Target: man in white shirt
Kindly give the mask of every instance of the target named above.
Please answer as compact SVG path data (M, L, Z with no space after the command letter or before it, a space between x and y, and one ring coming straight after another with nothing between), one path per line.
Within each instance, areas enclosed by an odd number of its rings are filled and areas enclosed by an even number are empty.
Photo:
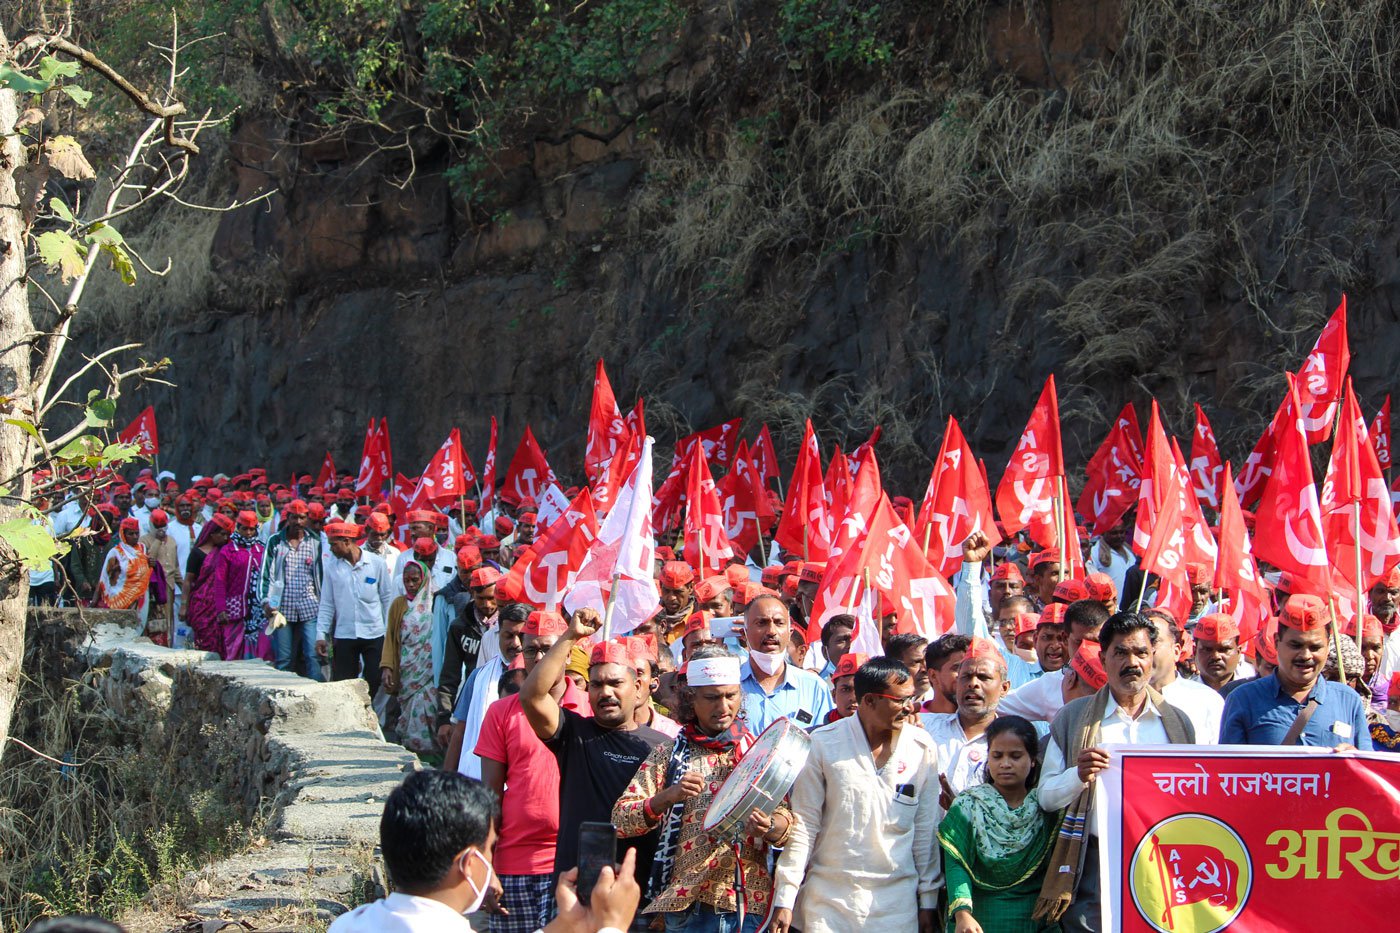
M1085 569L1090 572L1101 572L1111 578L1118 594L1124 593L1126 573L1134 566L1136 560L1132 551L1127 545L1127 525L1121 520L1109 529L1091 546Z
M1255 667L1249 662L1243 659L1238 626L1232 617L1223 613L1210 613L1198 621L1193 634L1195 639L1197 680L1219 693L1227 684L1239 680L1251 679L1257 675Z
M1053 720L1039 788L1040 807L1050 813L1066 808L1064 832L1072 833L1079 820L1087 820L1080 863L1076 864L1049 864L1039 901L1054 904L1049 913L1036 915L1045 923L1059 922L1064 933L1098 933L1101 929L1098 832L1092 804L1097 774L1107 768L1110 759L1103 747L1110 744L1193 744L1195 732L1187 716L1170 704L1150 684L1156 640L1166 636L1150 619L1138 613L1120 612L1110 617L1098 634L1106 684L1093 695L1068 703Z
M1205 685L1179 676L1177 666L1184 640L1174 617L1167 610L1145 609L1142 614L1156 624L1159 636L1154 648L1154 668L1151 680L1152 686L1162 694L1168 702L1187 715L1193 725L1197 744L1208 745L1218 744L1220 728L1224 710L1224 700L1216 691Z
M342 915L330 927L331 933L470 933L474 928L466 915L481 911L490 894L501 891L492 863L500 814L496 794L480 782L449 771L425 770L413 773L388 796L380 823L381 851L395 893ZM640 888L634 877L635 849L630 849L619 870L608 864L602 868L586 908L578 900L576 889L577 869L562 874L556 892L559 916L544 928L545 933L584 931L591 933L618 933L630 925L640 898Z
M389 608L395 594L383 558L359 547L355 542L360 526L345 522L330 522L323 528L333 559L325 562L317 621L315 650L319 657L326 658L329 638L333 639L332 679L338 681L363 676L368 683L371 700L380 686L380 666Z
M951 804L954 796L983 781L988 757L988 748L985 731L998 714L998 705L1008 691L1006 660L994 643L987 639L975 638L972 642L959 666L956 689L957 709L956 713L920 713L920 719L936 746L942 792L941 806L946 810Z

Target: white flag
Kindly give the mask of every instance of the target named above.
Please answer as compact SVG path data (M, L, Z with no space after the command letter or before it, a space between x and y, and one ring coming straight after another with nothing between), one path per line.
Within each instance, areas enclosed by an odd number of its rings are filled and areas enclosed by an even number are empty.
M590 607L604 614L613 583L614 574L618 575L617 592L611 626L611 636L626 635L655 613L659 605L659 595L654 579L654 533L651 523L653 438L647 437L640 457L603 522L582 563L572 586L563 598L564 607L571 613L583 607Z

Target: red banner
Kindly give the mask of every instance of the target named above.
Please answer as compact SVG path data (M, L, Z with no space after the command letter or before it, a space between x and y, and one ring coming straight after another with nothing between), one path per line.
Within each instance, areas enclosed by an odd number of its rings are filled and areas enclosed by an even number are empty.
M1192 747L1110 747L1113 762L1103 775L1098 814L1103 850L1102 878L1104 931L1202 933L1228 928L1234 933L1322 928L1324 905L1345 905L1345 922L1354 929L1388 929L1400 899L1400 756L1306 748Z

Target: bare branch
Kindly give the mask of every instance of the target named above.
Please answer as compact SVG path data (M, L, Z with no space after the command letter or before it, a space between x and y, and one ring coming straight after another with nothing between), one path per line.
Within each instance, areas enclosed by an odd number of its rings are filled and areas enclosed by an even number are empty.
M140 347L141 343L130 343L105 350L93 357L83 356L88 362L71 375L58 389L49 400L44 403L37 413L37 420L42 420L73 383L80 378L102 359L113 354Z

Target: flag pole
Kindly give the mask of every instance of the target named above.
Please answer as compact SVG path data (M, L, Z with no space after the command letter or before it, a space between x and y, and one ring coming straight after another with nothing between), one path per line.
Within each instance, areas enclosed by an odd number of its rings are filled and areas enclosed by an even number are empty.
M602 628L603 642L610 641L612 623L618 587L622 571L615 569L611 581L609 597L605 609Z
M1146 568L1142 566L1141 561L1139 561L1139 567L1142 572L1142 581L1134 612L1141 612L1142 607L1145 597L1149 573Z
M1055 528L1057 544L1059 572L1061 579L1064 579L1066 536L1065 520L1061 488L1062 477L1056 476L1055 481L1055 491L1052 496L1055 512Z
M1364 585L1361 548L1361 503L1359 499L1352 503L1353 534L1355 543L1355 579L1357 595L1355 616L1356 620L1356 630L1355 637L1359 649L1363 643L1364 591Z
M809 561L808 529L808 526L804 520L803 529L803 558L804 562Z

